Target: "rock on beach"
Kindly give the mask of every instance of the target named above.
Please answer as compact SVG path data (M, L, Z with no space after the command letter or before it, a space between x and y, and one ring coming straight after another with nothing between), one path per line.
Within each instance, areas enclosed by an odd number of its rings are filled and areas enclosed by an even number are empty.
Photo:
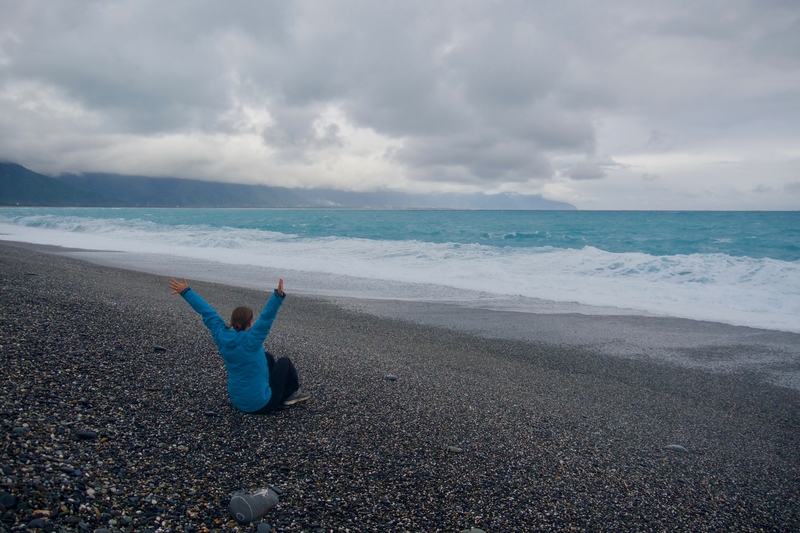
M78 439L83 440L93 440L97 438L98 434L90 430L84 429L80 429L75 431L75 435Z
M481 531L489 532L597 530L638 531L800 531L800 400L796 393L745 374L715 374L596 354L594 350L479 337L471 334L356 313L326 301L289 294L265 344L272 354L291 357L314 403L264 416L247 416L229 406L224 368L202 320L178 297L167 295L166 279L0 244L0 281L19 290L2 292L0 300L0 378L4 384L0 404L0 530L57 531L167 531L201 533L264 530L267 522L273 531ZM231 494L242 487L280 487L280 502L258 524L242 530L226 511ZM239 304L261 309L270 293L193 281L192 287L224 315ZM703 453L664 453L664 443L687 443ZM381 377L385 368L402 369L402 378L389 386ZM455 443L469 453L442 453ZM75 437L81 429L97 435L87 440Z

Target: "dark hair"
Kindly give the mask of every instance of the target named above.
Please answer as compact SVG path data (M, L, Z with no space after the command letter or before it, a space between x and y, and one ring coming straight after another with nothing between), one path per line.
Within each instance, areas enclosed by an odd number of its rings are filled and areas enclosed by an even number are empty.
M250 307L241 306L234 309L231 316L231 328L232 328L238 331L243 331L248 328L253 317L253 311Z

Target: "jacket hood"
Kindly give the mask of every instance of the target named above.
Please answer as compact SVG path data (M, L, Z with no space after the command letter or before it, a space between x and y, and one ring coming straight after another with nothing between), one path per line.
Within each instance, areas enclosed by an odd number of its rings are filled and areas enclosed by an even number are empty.
M241 343L243 337L247 335L247 331L238 331L229 328L224 330L219 333L218 337L219 343L225 346L233 348Z

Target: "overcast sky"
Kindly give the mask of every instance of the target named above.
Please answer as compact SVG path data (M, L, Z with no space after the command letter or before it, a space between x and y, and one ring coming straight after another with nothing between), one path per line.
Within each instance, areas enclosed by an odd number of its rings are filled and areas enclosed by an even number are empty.
M583 209L800 209L800 4L797 0L547 1L235 1L71 1L5 0L0 3L0 158L53 176L62 172L102 172L367 191L385 188L405 191L518 192L569 202Z

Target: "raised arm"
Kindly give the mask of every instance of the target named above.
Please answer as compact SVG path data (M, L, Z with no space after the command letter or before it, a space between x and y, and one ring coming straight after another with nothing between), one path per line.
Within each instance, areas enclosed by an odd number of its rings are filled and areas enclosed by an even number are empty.
M211 306L207 303L196 293L192 291L185 279L178 281L170 278L169 285L172 294L180 294L184 299L195 311L201 315L204 323L215 339L220 332L226 329L225 322Z
M269 333L278 311L286 295L283 289L283 279L280 279L277 287L266 304L258 319L249 330L245 341L249 346L262 344Z

